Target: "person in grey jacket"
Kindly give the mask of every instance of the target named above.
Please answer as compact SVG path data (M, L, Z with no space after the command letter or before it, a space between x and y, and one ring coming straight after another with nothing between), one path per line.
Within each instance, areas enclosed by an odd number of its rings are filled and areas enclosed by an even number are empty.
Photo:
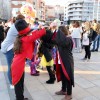
M14 22L13 23L7 33L7 35L3 42L2 41L1 47L1 51L4 53L7 60L8 68L8 73L7 71L9 81L10 83L10 88L12 89L15 87L13 86L12 85L12 81L11 74L11 70L10 72L12 60L14 56L13 47L16 37L18 34L18 32L15 27ZM16 21L20 19L24 19L25 17L23 15L19 15L16 17ZM15 21L15 20L14 19L14 21Z

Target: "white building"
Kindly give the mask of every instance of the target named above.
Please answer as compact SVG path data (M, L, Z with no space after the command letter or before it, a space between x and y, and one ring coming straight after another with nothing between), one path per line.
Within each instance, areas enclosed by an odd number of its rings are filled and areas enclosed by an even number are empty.
M11 11L10 6L10 2L9 4L10 0L0 0L0 19L8 20L9 19L11 14L9 12Z
M71 0L67 2L64 9L64 21L68 21L69 20L74 21L72 20L85 21L90 21L94 19L94 18L100 21L100 2L99 4L100 1L98 0Z

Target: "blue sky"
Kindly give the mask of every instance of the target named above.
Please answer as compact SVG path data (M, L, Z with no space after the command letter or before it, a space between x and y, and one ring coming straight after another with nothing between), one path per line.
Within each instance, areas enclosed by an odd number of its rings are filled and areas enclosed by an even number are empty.
M55 5L59 4L60 5L64 5L67 0L45 0L46 4L51 5Z

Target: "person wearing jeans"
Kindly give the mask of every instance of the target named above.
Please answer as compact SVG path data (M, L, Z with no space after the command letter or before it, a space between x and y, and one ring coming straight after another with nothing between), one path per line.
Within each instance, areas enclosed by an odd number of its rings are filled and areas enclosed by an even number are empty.
M6 57L8 66L8 72L7 73L10 84L12 84L11 71L11 66L12 60L14 56L14 53L12 49L8 51L9 52L4 53Z
M98 35L97 36L93 42L93 49L90 51L98 51L100 43L100 34ZM96 43L96 42L97 42L98 43ZM97 47L96 45L97 44Z
M18 32L15 27L15 23L14 25L15 21L15 17L13 20L13 23L10 27L4 40L1 44L1 51L4 53L7 60L8 70L8 77L10 85L10 89L14 89L14 86L12 84L11 73L10 75L11 71L10 71L12 60L14 55L13 48L14 42L18 34ZM24 19L25 17L23 15L19 14L16 18L16 21L20 19Z
M1 50L4 54L6 58L8 67L8 77L10 85L10 89L13 89L15 87L12 85L11 74L10 75L11 71L10 70L12 61L14 54L14 53L12 49L13 49L13 45L16 37L18 33L16 29L14 24L12 24L12 25L8 31L7 34L6 38L4 40L1 45Z

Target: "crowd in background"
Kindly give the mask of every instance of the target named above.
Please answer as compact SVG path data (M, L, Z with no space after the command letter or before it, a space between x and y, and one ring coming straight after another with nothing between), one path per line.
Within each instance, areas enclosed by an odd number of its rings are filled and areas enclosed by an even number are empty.
M97 52L99 51L100 39L100 25L95 19L91 22L88 21L80 23L77 21L73 21L70 25L66 25L60 24L56 21L54 21L48 25L48 24L44 23L40 23L38 18L36 18L33 24L34 25L31 25L25 21L25 17L22 15L18 15L15 19L15 17L11 20L6 23L4 23L0 22L0 48L3 53L4 53L7 60L8 68L8 77L10 84L10 89L15 88L16 100L28 100L28 98L24 98L23 92L24 90L24 71L25 61L30 67L30 74L33 76L38 76L41 74L40 73L37 69L37 67L46 67L47 71L49 75L49 80L46 81L47 84L54 84L56 77L58 82L61 81L62 85L61 90L56 92L55 94L58 95L65 95L65 97L61 100L71 100L72 98L72 86L74 86L74 67L73 52L82 53L84 48L85 53L83 56L82 60L87 61L91 60L91 52ZM19 76L16 74L20 73ZM29 47L29 49L26 48ZM19 61L17 60L20 59ZM21 66L20 68L18 67ZM19 69L22 68L21 70ZM14 76L16 75L17 77Z

